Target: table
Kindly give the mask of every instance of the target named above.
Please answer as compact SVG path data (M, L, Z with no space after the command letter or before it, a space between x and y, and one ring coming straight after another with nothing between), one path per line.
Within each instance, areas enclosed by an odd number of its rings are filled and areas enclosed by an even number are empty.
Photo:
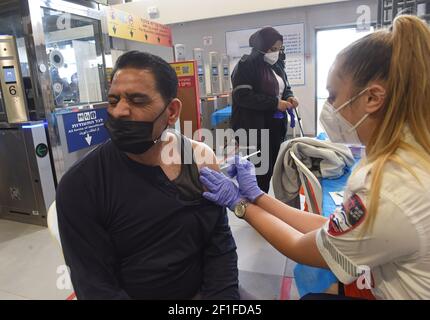
M218 126L218 125L226 120L229 120L231 117L232 111L232 107L230 106L228 106L224 108L216 111L212 113L211 118L211 124L214 128Z

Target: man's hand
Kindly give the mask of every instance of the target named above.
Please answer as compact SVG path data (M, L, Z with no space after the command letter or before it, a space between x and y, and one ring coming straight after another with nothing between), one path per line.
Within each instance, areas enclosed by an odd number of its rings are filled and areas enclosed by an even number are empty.
M293 108L297 108L299 106L299 102L297 98L295 97L291 97L287 99L287 103L288 101L292 106Z
M205 167L201 169L200 174L200 182L206 187L208 191L203 193L203 197L221 206L224 206L234 210L234 208L242 199L239 192L239 188L229 179L221 173Z

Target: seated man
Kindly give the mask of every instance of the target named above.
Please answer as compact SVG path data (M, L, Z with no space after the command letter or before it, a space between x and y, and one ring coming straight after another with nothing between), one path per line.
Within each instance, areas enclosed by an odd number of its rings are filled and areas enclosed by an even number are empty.
M239 299L236 246L229 227L225 209L205 200L202 196L203 189L199 181L199 170L203 165L218 169L213 151L203 144L188 139L180 134L166 133L160 138L167 127L175 124L181 111L181 101L176 98L178 82L175 72L169 64L160 58L147 53L132 51L121 55L114 68L109 96L108 119L105 125L112 139L100 146L72 167L62 178L57 191L57 209L60 235L66 263L70 268L72 282L78 299ZM163 152L167 145L178 145L171 152ZM185 162L187 147L191 152L191 161ZM203 161L209 153L213 162L208 164ZM166 154L172 155L172 159L166 160Z

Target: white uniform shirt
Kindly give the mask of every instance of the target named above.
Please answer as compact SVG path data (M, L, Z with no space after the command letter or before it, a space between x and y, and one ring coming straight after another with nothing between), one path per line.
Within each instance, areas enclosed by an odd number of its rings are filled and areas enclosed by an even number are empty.
M369 194L372 165L368 164L351 175L346 188L343 207L335 211L322 229L317 233L317 247L330 268L342 283L349 284L358 279L357 286L363 289L366 280L374 296L379 299L430 299L430 173L421 166L418 160L405 150L399 150L395 153L412 167L418 177L419 181L407 170L392 162L385 164L378 209L374 223L373 232L366 231L362 236L363 223L367 217L367 198ZM404 141L410 144L418 145L407 128ZM371 271L363 274L366 269Z

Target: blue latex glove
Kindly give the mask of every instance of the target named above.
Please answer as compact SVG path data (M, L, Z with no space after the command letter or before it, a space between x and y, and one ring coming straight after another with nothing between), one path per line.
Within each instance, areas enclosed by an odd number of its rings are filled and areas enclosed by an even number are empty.
M287 109L287 111L290 116L291 121L290 122L290 126L291 128L295 128L295 115L293 109Z
M221 173L205 167L200 170L200 180L203 185L207 188L208 192L204 192L203 197L221 206L224 206L234 210L234 207L243 199L240 194L239 189L231 180Z
M234 163L228 168L227 173L231 178L236 176L239 186L239 191L241 195L242 195L250 201L253 202L260 196L265 193L259 188L255 174L255 168L253 164L249 161L244 159L240 156L236 155L234 158Z

